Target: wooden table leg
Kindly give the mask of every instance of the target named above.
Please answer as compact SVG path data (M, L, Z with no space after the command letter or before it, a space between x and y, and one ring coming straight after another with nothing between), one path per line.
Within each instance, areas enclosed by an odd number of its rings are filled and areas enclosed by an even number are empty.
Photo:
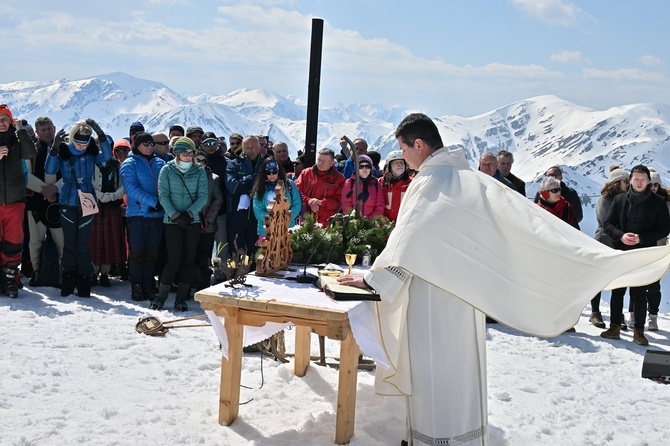
M357 379L359 351L359 347L355 341L351 331L341 343L340 356L336 421L336 429L335 442L338 444L347 444L354 432L355 409L356 405Z
M222 356L219 410L219 424L231 425L238 416L239 409L241 374L243 339L243 325L239 325L235 318L229 318L225 317L225 328L228 339L228 359Z
M311 328L309 327L297 325L296 328L295 351L295 358L294 371L295 375L301 377L305 375L310 363L310 356Z

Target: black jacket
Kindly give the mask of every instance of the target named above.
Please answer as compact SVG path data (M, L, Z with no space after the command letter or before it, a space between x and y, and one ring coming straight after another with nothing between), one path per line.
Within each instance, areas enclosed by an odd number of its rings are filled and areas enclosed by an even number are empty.
M670 231L670 214L663 198L653 193L649 187L641 194L634 194L631 186L626 193L619 194L614 198L604 223L603 229L614 241L614 248L622 250L626 250L656 246L658 240L667 236ZM641 242L637 245L631 246L621 243L621 237L628 232L637 233Z
M24 168L22 159L29 159L34 160L37 154L36 148L34 143L25 129L16 130L14 126L10 125L9 129L5 132L0 133L0 146L7 146L10 152L0 160L0 204L10 204L24 201L26 197L25 191L26 187L26 180L24 174Z

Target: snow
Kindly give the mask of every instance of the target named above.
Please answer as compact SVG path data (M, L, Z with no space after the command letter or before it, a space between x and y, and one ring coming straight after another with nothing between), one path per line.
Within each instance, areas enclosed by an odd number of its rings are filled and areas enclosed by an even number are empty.
M215 334L211 327L172 329L163 339L135 333L137 319L152 314L165 321L184 316L170 311L150 312L145 303L131 302L129 284L112 279L112 288L94 287L93 298L63 297L53 288L32 288L26 285L16 300L0 296L0 341L3 353L0 358L0 445L58 445L79 443L113 445L158 444L247 445L333 445L335 427L337 370L311 365L303 379L293 375L293 363L282 364L255 354L244 354L240 414L231 426L220 426L217 421L221 355ZM667 445L664 421L670 410L670 387L639 377L646 348L633 344L631 331L623 332L621 341L604 340L588 321L590 309L586 308L575 332L548 339L526 336L500 325L489 325L487 335L490 437L492 445ZM373 390L374 372L359 371L355 431L351 445L398 445L404 432L404 399L376 395ZM652 349L670 350L668 300L664 295L659 333L647 333ZM339 356L339 342L326 340L327 356ZM287 352L293 352L294 330L286 333ZM187 316L199 314L198 303L192 302ZM317 335L312 335L312 355L318 354ZM607 317L607 304L601 305Z

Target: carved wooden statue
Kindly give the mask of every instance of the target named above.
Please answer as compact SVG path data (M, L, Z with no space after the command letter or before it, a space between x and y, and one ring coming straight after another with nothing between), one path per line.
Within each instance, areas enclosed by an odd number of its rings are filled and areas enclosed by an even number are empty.
M285 196L285 186L284 181L278 180L275 189L275 199L269 202L267 208L269 213L265 218L265 225L266 237L261 243L261 253L258 258L256 264L256 275L263 276L275 275L276 271L283 270L287 270L289 263L292 259L292 250L290 244L290 239L291 235L288 230L289 225L291 221L290 203Z

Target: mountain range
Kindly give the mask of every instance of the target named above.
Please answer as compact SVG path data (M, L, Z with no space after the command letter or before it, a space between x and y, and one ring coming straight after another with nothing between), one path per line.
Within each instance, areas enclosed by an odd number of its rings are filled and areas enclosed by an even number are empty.
M564 181L579 192L585 205L594 204L612 163L627 168L640 163L653 166L670 183L670 152L664 149L670 138L670 106L665 104L629 104L602 110L592 110L549 95L525 99L477 116L463 117L448 115L434 117L447 148L463 148L471 165L476 168L479 156L486 151L510 150L516 159L512 171L527 182L527 193L533 195L545 171L553 165L560 165L564 172ZM288 143L292 158L304 146L306 102L297 98L284 96L265 90L241 89L222 96L181 94L158 82L136 78L124 73L118 72L81 79L44 82L19 81L0 85L0 98L11 107L15 116L25 118L32 124L37 116L50 116L58 128L67 128L77 120L92 117L114 138L126 136L131 123L140 120L148 131L166 131L173 124L198 125L223 137L235 132L243 134L268 134L273 141L283 140ZM371 150L378 150L383 157L398 146L394 136L394 128L411 111L399 106L389 108L376 104L339 105L319 108L318 147L330 147L339 152L340 135L366 138Z

